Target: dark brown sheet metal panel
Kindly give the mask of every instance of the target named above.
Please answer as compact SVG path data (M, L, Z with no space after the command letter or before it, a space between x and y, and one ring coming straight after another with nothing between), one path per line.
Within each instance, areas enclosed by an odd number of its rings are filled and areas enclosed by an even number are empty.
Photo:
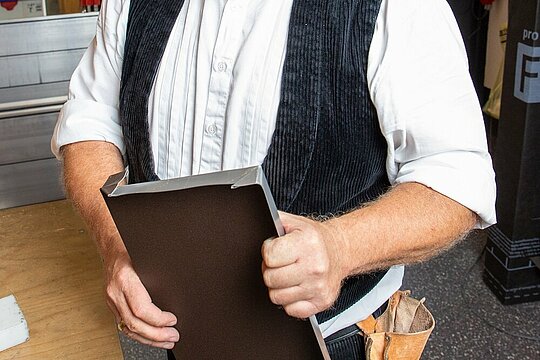
M215 360L323 360L319 343L325 350L320 331L316 328L317 337L309 321L303 321L291 318L280 308L270 302L261 271L261 247L264 240L276 237L283 232L272 197L260 167L236 170L120 187L111 192L122 176L111 177L103 189L107 203L132 259L135 269L150 293L155 304L176 314L181 339L174 350L177 359Z

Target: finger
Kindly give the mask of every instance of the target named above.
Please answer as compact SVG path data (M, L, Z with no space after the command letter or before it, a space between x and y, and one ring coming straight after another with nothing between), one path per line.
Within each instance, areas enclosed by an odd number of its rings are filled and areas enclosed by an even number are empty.
M318 309L314 304L309 301L300 301L284 306L284 309L288 315L294 317L304 319L309 317L318 313L325 309Z
M120 299L116 305L122 320L125 324L128 330L141 336L150 341L157 342L177 342L179 339L179 333L174 327L158 327L150 325L133 314L129 305L129 299L125 298Z
M279 305L285 306L302 301L306 301L310 299L307 291L299 286L289 287L291 288L281 289L269 289L269 297L272 303Z
M269 288L276 289L287 288L299 285L305 280L305 275L300 267L294 264L279 268L271 268L264 266L263 262L263 278L265 285Z
M172 349L176 343L172 342L165 342L153 341L146 338L136 333L131 331L127 328L124 328L123 332L129 337L138 342L147 345L160 348L167 349Z
M151 299L146 289L138 277L131 282L124 290L124 294L130 309L133 314L138 318L150 325L158 327L172 326L177 323L177 319L175 315L169 312L163 311L153 304Z
M129 330L128 326L124 326L121 332L133 339L141 343L151 346L167 349L172 349L174 346L174 342L159 342L150 340ZM112 301L108 300L107 299L107 303L114 315L116 320L116 323L119 324L123 321L116 307Z
M296 243L298 239L294 232L282 237L271 240L264 241L262 248L262 255L265 265L270 268L276 268L294 264L300 257L301 253L301 249Z

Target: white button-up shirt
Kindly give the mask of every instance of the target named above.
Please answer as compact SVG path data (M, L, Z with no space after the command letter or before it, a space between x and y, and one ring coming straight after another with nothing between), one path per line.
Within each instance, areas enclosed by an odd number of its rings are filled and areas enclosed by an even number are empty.
M156 173L162 179L262 164L273 136L280 97L280 86L292 0L186 0L171 34L149 98L148 117ZM386 167L390 183L419 182L467 206L479 215L479 228L495 223L495 183L480 107L469 75L466 53L457 25L446 0L382 0L368 59L367 79L371 98L376 108L382 133L388 144ZM98 140L114 143L124 155L125 149L119 118L119 89L130 0L109 0L103 2L96 35L72 77L68 101L61 111L52 141L52 150L59 157L60 146L79 141ZM402 284L403 266L392 268L374 289L344 313L320 325L325 336L365 318L374 311Z

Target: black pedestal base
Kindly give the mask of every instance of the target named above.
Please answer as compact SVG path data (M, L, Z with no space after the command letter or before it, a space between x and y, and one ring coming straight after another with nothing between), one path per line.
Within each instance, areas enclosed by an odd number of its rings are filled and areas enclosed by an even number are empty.
M513 304L540 300L540 270L531 258L540 255L540 239L527 239L516 241L512 241L495 226L488 229L488 240L486 245L485 268L483 277L485 282L503 304Z
M496 296L502 304L507 305L523 303L527 302L540 301L540 285L529 287L523 288L507 289L501 284L497 280L486 268L483 275L483 279L486 284L490 289Z

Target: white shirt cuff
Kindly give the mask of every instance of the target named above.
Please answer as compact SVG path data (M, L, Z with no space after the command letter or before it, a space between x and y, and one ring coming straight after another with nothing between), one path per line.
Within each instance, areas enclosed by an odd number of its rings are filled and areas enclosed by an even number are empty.
M417 182L427 186L467 207L478 215L480 220L475 228L485 228L496 223L495 205L496 189L493 172L490 159L485 159L486 154L463 151L452 151L426 156L404 164L400 168L395 183Z
M60 148L65 145L82 141L104 141L114 144L124 156L125 152L125 147L123 139L122 130L119 120L119 114L118 109L107 105L89 100L72 99L67 101L61 110L53 135L51 142L51 150L56 157L61 161Z

